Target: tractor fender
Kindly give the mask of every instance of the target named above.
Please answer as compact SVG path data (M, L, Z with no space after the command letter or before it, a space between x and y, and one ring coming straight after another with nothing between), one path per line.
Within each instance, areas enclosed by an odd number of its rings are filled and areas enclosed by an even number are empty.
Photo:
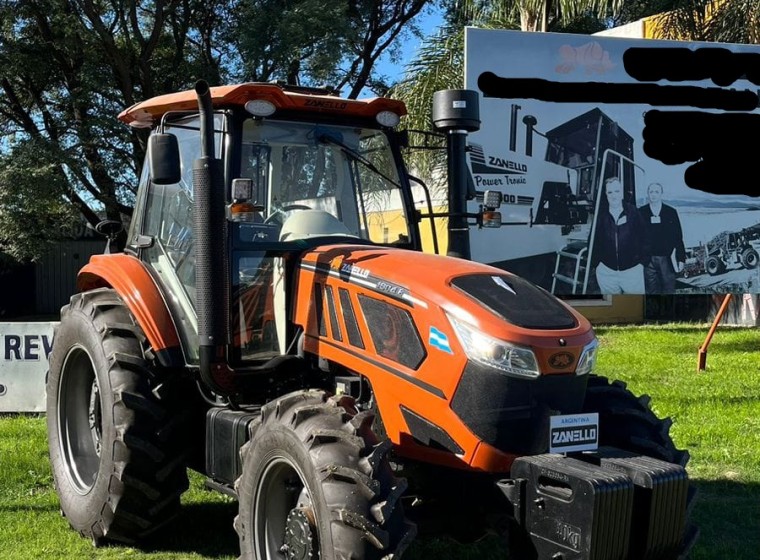
M160 364L166 367L184 366L184 361L179 336L170 312L156 283L142 262L135 257L125 254L93 255L88 264L81 269L77 278L78 289L83 292L102 287L112 287L123 300L145 335Z

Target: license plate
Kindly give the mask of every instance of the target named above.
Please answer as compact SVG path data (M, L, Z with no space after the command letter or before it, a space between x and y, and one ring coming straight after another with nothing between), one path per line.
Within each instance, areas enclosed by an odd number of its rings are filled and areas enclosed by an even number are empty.
M594 450L598 449L599 427L598 413L581 414L554 416L550 417L550 434L549 449L550 453L562 453Z

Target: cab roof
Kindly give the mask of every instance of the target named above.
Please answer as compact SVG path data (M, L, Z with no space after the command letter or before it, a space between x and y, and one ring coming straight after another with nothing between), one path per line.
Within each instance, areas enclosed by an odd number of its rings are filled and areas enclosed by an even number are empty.
M375 98L358 100L341 98L322 91L313 93L304 88L290 89L286 86L270 83L244 83L244 84L210 87L212 105L215 109L236 107L243 108L246 102L253 100L266 100L274 104L277 110L300 111L372 118L382 111L391 111L400 116L407 114L406 108L403 102L386 98ZM180 92L158 96L136 104L121 112L118 117L123 122L137 128L147 128L155 126L164 114L171 111L194 111L198 109L197 95L194 90Z

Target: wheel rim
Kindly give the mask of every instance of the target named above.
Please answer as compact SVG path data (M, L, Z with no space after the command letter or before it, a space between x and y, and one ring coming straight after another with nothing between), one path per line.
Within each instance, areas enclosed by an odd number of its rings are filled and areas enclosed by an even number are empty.
M92 360L87 351L80 346L75 346L69 351L63 365L59 391L58 419L60 448L66 473L71 483L78 493L85 494L90 491L94 484L99 470L102 433L102 410L99 389Z
M256 493L257 497L253 514L255 533L254 541L259 557L265 560L316 560L319 556L319 546L311 498L300 474L293 464L285 458L278 457L267 464L260 479Z

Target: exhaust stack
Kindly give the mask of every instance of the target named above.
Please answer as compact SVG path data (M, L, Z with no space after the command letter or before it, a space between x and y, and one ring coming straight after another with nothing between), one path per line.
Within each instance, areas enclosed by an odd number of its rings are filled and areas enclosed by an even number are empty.
M215 392L226 394L233 392L234 384L226 358L229 341L228 309L229 305L229 276L225 270L225 233L226 223L224 211L222 163L215 156L213 111L209 86L204 80L196 82L195 90L198 97L201 141L201 157L193 162L194 221L196 284L196 304L198 319L200 374L203 381Z

